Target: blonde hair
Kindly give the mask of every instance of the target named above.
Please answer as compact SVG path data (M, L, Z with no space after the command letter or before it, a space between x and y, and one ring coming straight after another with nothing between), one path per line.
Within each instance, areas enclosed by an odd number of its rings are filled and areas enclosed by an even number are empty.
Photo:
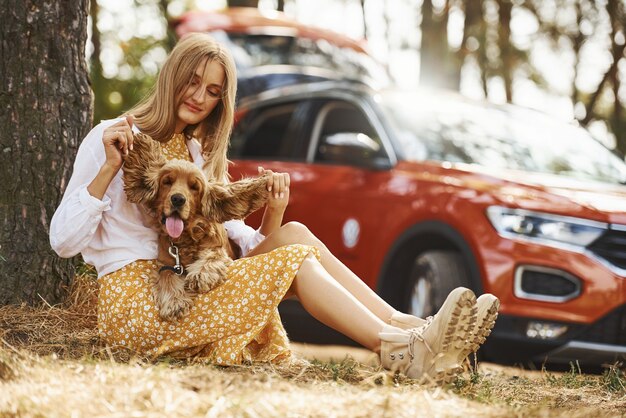
M204 171L209 178L221 179L228 178L228 169L227 151L234 118L234 107L236 92L236 71L234 61L229 51L207 34L203 33L191 33L180 40L170 53L159 74L156 84L144 99L126 113L134 116L136 123L142 132L161 142L169 140L174 133L178 109L183 99L183 94L188 88L199 65L206 59L206 65L211 62L218 62L223 66L225 75L221 99L208 117L196 125L188 125L183 132L188 139L193 137L199 140L205 162Z

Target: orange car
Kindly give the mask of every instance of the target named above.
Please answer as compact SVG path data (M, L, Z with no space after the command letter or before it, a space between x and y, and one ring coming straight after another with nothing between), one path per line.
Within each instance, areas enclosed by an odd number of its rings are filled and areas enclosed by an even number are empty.
M422 317L435 311L452 287L468 286L478 293L491 292L501 299L501 312L493 333L482 351L486 358L498 361L578 362L595 365L626 358L626 164L579 127L556 121L534 111L513 106L497 106L438 91L410 92L369 86L366 82L344 80L336 68L317 69L285 62L280 70L249 67L240 79L239 111L230 152L233 176L255 175L258 166L291 173L291 199L285 218L305 223L340 259L392 305ZM293 301L280 307L290 336L296 340L322 341L330 335L302 320ZM265 53L272 55L269 27L260 41L246 26L222 27L220 35L234 39L244 52L254 52L257 41L266 46ZM330 42L300 34L289 42ZM289 51L277 51L276 58L289 56ZM251 225L260 223L259 215L250 218Z

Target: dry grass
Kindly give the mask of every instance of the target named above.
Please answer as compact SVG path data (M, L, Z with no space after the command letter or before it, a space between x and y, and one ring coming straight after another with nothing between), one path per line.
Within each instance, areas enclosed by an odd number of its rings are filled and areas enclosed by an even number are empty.
M358 363L350 356L333 361L323 358L323 350L305 352L307 347L297 346L310 360L281 366L261 365L223 368L201 363L176 361L166 358L152 364L126 351L103 346L97 338L95 311L96 288L93 280L87 276L80 276L65 306L42 306L37 308L9 306L0 308L0 416L86 416L142 417L147 416L260 416L342 416L351 417L480 416L491 417L534 416L581 417L626 416L626 380L622 370L616 367L601 376L583 374L574 369L569 373L527 372L517 369L483 364L474 372L467 372L448 387L420 386L409 380L388 374L369 362L367 354Z

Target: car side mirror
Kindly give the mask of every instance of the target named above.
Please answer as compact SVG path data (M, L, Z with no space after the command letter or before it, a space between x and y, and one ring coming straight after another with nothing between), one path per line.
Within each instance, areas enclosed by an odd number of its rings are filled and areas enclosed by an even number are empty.
M321 137L317 155L317 161L323 162L355 166L368 169L379 170L386 170L391 168L391 164L380 143L376 141L367 135L359 132L341 132Z

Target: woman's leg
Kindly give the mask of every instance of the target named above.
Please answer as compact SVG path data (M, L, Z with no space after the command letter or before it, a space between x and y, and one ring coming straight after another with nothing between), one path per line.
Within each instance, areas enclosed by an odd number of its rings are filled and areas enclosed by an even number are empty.
M389 323L391 316L397 311L381 298L355 274L331 253L325 245L305 226L296 222L289 222L270 235L249 253L249 255L256 255L268 252L282 246L292 244L302 244L315 246L319 249L321 256L321 264L331 277L347 290L363 305L377 317L384 322Z
M345 335L371 350L376 352L380 352L380 340L379 333L386 324L375 315L352 294L339 284L313 256L309 255L303 262L292 284L291 289L308 312L319 321Z
M309 254L302 263L292 283L290 290L294 292L306 310L321 322L340 332L373 351L381 354L381 363L384 368L394 371L399 371L411 378L421 379L427 376L434 380L449 381L461 370L458 360L459 354L465 347L464 343L470 336L470 327L476 320L475 296L469 289L458 288L451 292L440 310L430 323L421 328L407 331L388 325L375 315L335 280L330 275L316 258Z

